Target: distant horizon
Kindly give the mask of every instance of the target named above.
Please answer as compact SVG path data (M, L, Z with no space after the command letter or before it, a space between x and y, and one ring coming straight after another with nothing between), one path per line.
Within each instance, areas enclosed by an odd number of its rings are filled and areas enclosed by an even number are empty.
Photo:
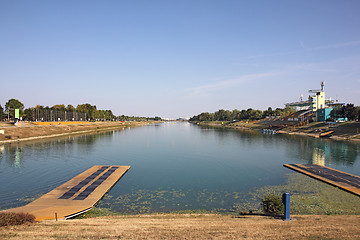
M88 103L100 109L111 109L115 115L140 116L160 116L166 118L191 117L204 112L214 112L218 110L284 108L285 103L298 101L301 94L307 99L309 89L320 89L320 81L325 81L326 97L360 106L360 16L358 12L360 1L355 0L343 1L334 0L304 1L239 1L201 0L197 1L181 0L167 1L163 0L115 1L82 0L70 2L36 1L0 1L0 28L2 35L0 39L0 105L4 104L11 98L19 99L27 107L38 105L51 106L58 104L73 105Z

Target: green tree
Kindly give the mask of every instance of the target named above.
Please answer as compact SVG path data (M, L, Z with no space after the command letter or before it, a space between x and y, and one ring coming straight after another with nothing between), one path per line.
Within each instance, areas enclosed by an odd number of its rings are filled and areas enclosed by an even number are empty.
M32 121L32 115L33 111L32 110L34 109L30 108L28 108L24 110L24 119L30 121Z
M231 116L232 120L240 120L240 113L242 112L238 111L240 110L234 109L232 112Z
M355 109L354 104L346 104L346 106L343 106L344 110L343 110L345 114L345 117L347 117L349 121L353 121L357 119L357 115L356 108Z
M231 119L231 112L229 110L225 110L221 109L214 113L214 120L217 121L230 121Z
M93 106L87 103L85 104L79 104L76 108L77 111L79 112L86 113L86 117L87 119L91 119L91 120L95 119L96 112L97 110L95 105Z
M210 113L206 112L202 113L199 115L199 116L198 120L201 121L212 121L212 119Z
M263 118L263 112L260 110L252 110L250 114L250 119L253 120L259 120Z
M330 117L334 120L341 118L345 118L345 114L344 109L342 106L335 106L331 112L330 113Z
M58 105L53 105L55 106L51 107L52 110L61 111L65 111L66 109L65 105L63 104L56 104Z
M0 104L0 121L2 121L4 116L4 110L2 106Z
M288 107L284 108L283 112L283 116L288 116L296 112L296 108L294 107Z
M68 106L67 104L66 111L70 112L74 112L75 111L75 107L73 105L69 104Z
M271 107L267 107L269 108L263 112L264 116L264 117L269 116L273 116L275 112L273 111Z
M9 114L10 118L14 118L15 111L13 110L18 109L19 109L20 115L21 117L23 114L24 106L25 105L18 100L16 99L11 99L6 102L5 107L6 112Z
M274 112L274 115L277 116L282 116L283 110L280 108L276 108Z

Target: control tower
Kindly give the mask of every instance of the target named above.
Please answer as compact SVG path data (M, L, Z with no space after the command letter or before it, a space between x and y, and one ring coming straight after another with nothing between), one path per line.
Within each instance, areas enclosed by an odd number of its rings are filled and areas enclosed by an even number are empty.
M315 93L315 96L309 96L309 102L311 102L311 105L312 111L316 112L317 110L325 108L325 98L324 85L324 81L322 81L321 84L321 90L309 90L309 93Z
M298 109L305 109L309 110L302 114L304 115L313 113L312 114L312 119L315 121L325 121L329 114L332 109L332 108L328 107L333 104L334 104L334 100L330 99L325 99L325 95L324 86L325 84L323 80L321 83L321 89L319 90L308 90L310 91L308 92L313 94L309 96L308 100L303 101L302 99L298 102L286 103L285 106L288 107L295 107Z

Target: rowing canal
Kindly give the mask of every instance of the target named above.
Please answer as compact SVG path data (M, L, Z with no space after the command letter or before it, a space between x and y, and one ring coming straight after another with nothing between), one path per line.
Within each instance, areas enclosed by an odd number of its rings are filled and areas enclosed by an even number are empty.
M138 213L204 210L234 211L242 204L259 201L252 193L269 186L284 185L291 174L297 174L282 166L287 163L314 163L321 164L360 176L360 144L287 135L267 135L259 132L231 130L201 127L188 123L170 123L152 124L135 128L89 135L75 136L17 144L0 146L0 209L6 209L24 205L64 183L94 165L131 165L130 169L100 202L98 206L122 213Z

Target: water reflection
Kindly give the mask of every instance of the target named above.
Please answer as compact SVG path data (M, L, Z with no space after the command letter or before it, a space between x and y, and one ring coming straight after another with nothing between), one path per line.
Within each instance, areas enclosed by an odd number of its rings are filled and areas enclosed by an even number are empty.
M111 139L115 131L111 131L109 132L103 132L98 134L88 135L69 136L55 139L46 139L30 142L22 142L14 144L4 145L0 145L0 164L3 158L9 167L21 168L24 163L24 154L29 158L36 161L40 158L33 157L29 157L38 155L39 156L44 154L46 156L51 154L54 159L54 153L59 153L57 157L60 158L66 154L91 154L98 142L107 139Z
M353 166L357 161L360 150L360 144L351 142L341 141L335 141L328 139L317 139L309 137L289 135L273 135L263 134L259 131L237 130L238 134L234 134L234 130L216 128L214 127L201 127L201 135L208 137L212 136L220 139L222 143L231 137L232 140L235 136L237 142L245 149L257 148L261 151L265 149L275 149L282 146L286 146L287 155L297 161L313 164L326 165L332 164L339 165Z
M315 164L322 165L320 166L325 166L325 159L326 159L325 155L325 151L322 151L324 150L318 148L314 148L313 155L312 163Z
M303 137L293 136L289 138L287 154L290 156L300 160L307 163L312 164L329 165L327 164L345 165L350 166L354 165L358 158L358 154L360 150L359 144L349 142L339 141L334 141L326 139L316 139L308 137Z

